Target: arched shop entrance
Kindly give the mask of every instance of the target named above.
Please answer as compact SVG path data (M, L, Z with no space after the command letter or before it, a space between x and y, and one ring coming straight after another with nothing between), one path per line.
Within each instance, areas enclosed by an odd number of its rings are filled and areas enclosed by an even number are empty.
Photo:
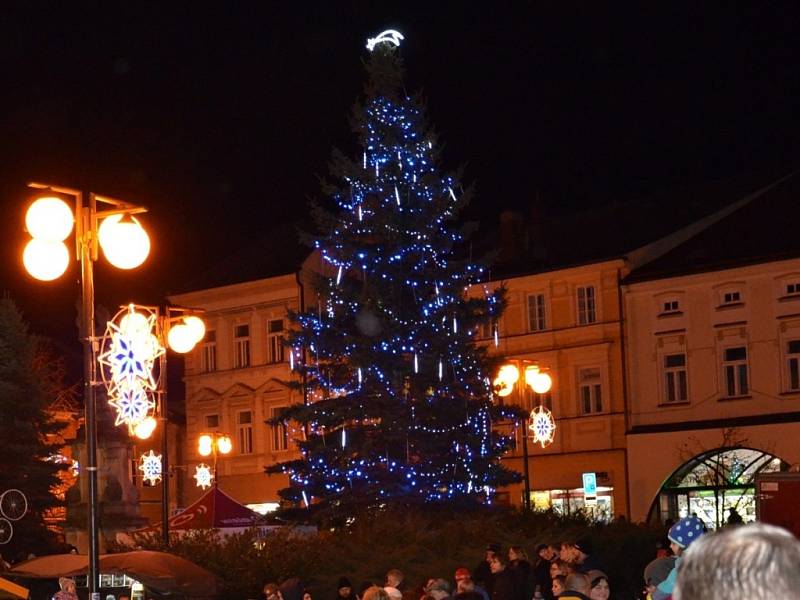
M730 448L721 448L696 456L685 463L668 478L651 506L649 517L650 522L663 522L668 519L676 520L695 513L710 528L716 528L725 523L729 516L731 508L735 509L746 523L755 520L755 510L754 481L757 474L788 470L789 465L773 455L762 451L748 448Z

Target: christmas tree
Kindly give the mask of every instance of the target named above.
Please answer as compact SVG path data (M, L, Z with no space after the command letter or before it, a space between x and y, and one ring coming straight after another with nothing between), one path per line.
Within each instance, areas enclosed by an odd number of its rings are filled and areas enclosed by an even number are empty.
M467 289L481 279L484 268L463 259L467 245L455 219L470 197L455 175L439 173L440 145L426 121L420 98L407 96L403 86L403 64L394 47L385 43L375 46L366 64L368 77L363 101L355 105L352 123L361 149L355 161L334 150L330 181L322 185L331 207L315 206L314 214L319 233L313 241L328 271L318 282L319 306L312 312L293 315L296 328L289 341L292 365L304 381L307 403L291 407L280 419L302 425L301 458L266 468L268 473L288 473L291 485L280 493L287 501L345 516L358 508L396 502L489 501L494 490L519 478L499 464L499 458L510 446L511 440L490 430L498 409L492 406L487 351L474 343L479 328L495 321L504 307L502 291L468 296Z
M31 335L16 306L9 298L2 298L0 302L0 439L4 440L0 458L0 493L10 489L19 489L26 496L28 511L23 518L13 523L13 537L3 550L7 557L19 552L43 553L51 549L52 537L45 519L50 511L64 505L53 492L63 485L58 475L65 467L56 459L59 448L56 436L63 427L50 418L46 410L56 398L57 389L61 387L59 361L54 357L45 340Z

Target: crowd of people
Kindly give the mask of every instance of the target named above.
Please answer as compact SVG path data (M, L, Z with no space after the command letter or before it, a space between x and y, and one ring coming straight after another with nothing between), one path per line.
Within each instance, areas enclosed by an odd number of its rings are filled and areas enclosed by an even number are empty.
M317 598L295 578L279 586L273 582L263 587L264 600L427 600L608 600L612 595L612 583L604 570L604 565L586 539L575 541L537 545L531 558L521 546L511 546L505 551L496 543L487 544L484 558L474 568L458 567L449 578L433 577L417 588L407 584L403 573L398 569L388 570L383 581L365 581L355 588L347 576L339 579L336 592ZM800 600L800 541L786 530L761 523L746 525L736 524L709 534L699 517L691 516L672 524L668 533L668 541L644 570L643 596L649 600L683 600L714 597L729 598Z

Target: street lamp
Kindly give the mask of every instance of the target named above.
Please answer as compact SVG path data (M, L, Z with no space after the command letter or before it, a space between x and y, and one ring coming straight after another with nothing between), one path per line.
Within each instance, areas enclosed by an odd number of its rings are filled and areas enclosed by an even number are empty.
M144 440L150 438L158 423L150 411L159 413L162 422L160 468L162 473L169 475L167 394L168 382L166 346L178 353L189 353L205 334L205 323L189 309L178 307L161 308L130 304L125 306L108 322L106 334L102 339L98 360L102 366L101 374L108 391L109 404L117 410L116 425L126 424L130 434ZM165 546L169 546L169 480L167 476L162 487L162 533Z
M143 263L149 252L149 238L139 223L132 215L146 212L146 208L89 192L39 183L28 183L29 187L43 191L42 195L29 206L25 220L26 228L32 237L23 251L23 262L27 270L34 278L44 281L54 281L66 271L70 255L65 242L75 226L75 253L81 267L80 336L83 346L85 421L87 456L87 464L84 469L88 477L88 547L89 561L88 586L91 600L99 599L99 552L96 407L94 386L96 370L94 356L96 342L95 331L93 265L98 258L100 247L110 263L120 268L131 269ZM67 203L59 196L66 196L74 200L74 212ZM98 238L98 223L104 230L103 241ZM97 211L99 202L106 209Z
M206 457L213 454L214 461L213 466L212 477L214 485L217 486L218 482L217 475L217 460L219 454L226 455L232 451L232 441L229 435L215 432L201 434L198 439L198 452L201 456ZM201 479L197 473L195 477L198 481L198 486L207 487L201 483Z
M501 366L493 383L494 391L501 399L508 396L515 390L521 396L525 388L520 384L520 370L524 370L524 384L537 394L546 394L552 387L552 377L535 363L515 360ZM555 425L550 412L542 407L535 407L523 421L524 428L522 438L522 443L524 466L524 487L523 508L530 511L530 492L529 459L527 442L529 434L544 447L551 442ZM529 418L532 422L529 427L528 423Z

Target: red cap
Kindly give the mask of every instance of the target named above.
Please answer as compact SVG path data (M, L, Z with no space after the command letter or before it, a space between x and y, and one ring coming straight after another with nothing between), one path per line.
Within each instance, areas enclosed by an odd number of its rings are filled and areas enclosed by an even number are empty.
M471 577L470 571L466 568L462 568L456 569L454 577L456 581L462 581L460 580L470 579Z

